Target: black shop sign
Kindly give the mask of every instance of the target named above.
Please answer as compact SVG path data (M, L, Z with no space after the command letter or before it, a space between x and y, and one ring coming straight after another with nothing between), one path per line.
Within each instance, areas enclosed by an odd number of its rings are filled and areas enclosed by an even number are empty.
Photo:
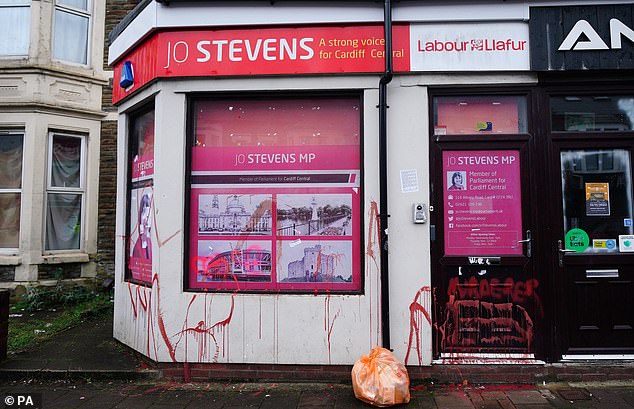
M537 71L578 70L617 70L634 68L634 4L621 4L620 5L553 7L531 7L529 24L530 36L530 51L531 69Z

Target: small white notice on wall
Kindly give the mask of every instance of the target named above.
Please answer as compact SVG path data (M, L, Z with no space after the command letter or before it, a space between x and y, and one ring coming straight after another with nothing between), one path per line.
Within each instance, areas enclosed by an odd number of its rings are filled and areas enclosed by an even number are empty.
M415 168L410 170L400 170L401 182L401 189L403 193L415 192L419 192L417 172Z

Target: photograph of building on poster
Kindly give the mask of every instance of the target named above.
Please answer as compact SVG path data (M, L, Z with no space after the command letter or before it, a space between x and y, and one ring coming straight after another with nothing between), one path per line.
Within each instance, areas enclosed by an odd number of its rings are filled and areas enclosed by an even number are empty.
M128 267L130 271L132 279L147 282L151 282L152 276L152 221L153 189L151 185L142 188L132 189L131 194L130 229Z
M278 194L276 202L277 235L282 236L350 236L353 230L352 221L352 196L348 194Z
M263 235L270 235L272 226L272 205L271 194L201 194L198 198L198 233L204 235L236 235L240 234Z
M272 261L271 246L270 241L225 241L199 240L198 245L198 256L195 261L198 282L229 281L241 281L271 282Z
M305 241L295 240L293 241L277 241L277 281L282 282L326 282L331 283L352 281L352 241Z

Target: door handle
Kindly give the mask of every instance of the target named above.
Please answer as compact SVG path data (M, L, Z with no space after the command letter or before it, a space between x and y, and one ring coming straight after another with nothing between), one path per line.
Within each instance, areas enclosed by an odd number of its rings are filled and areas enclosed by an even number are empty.
M518 244L522 244L526 243L526 256L530 258L532 255L532 234L531 230L526 230L526 238L522 240L518 240L517 242Z
M563 263L564 255L570 253L576 253L576 250L569 249L565 249L561 240L558 240L558 263L560 268L563 268Z

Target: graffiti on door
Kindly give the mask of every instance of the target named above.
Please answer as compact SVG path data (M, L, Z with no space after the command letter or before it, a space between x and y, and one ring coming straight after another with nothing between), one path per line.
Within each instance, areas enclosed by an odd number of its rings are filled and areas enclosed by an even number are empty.
M506 353L532 353L535 334L535 320L541 318L543 313L537 290L539 283L537 279L517 280L510 277L502 278L482 278L472 276L468 278L455 277L450 280L447 292L447 302L441 310L437 327L439 350L443 352L461 352L470 353L500 351Z

